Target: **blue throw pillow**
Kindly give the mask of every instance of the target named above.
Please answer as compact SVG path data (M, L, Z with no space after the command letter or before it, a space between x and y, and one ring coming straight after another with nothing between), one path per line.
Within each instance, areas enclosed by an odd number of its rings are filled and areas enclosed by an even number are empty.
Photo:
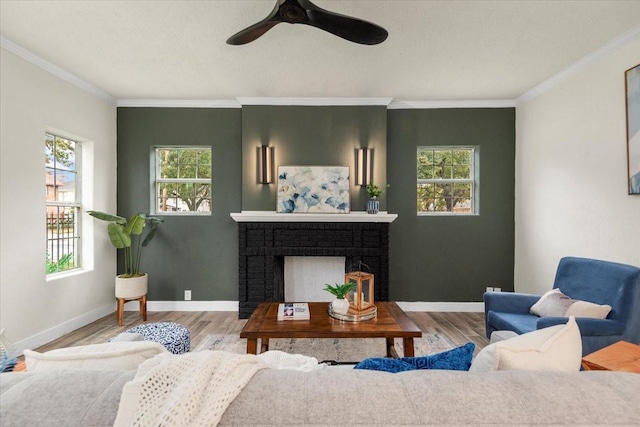
M362 361L355 365L354 369L361 369L385 371L394 373L411 370L424 369L457 370L468 371L471 365L475 347L474 343L470 342L462 346L444 352L426 356L416 357L405 357L396 359L390 358L370 358Z

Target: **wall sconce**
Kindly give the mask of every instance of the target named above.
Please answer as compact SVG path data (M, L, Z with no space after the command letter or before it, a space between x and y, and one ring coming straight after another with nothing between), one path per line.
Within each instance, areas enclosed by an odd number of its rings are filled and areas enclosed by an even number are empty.
M273 182L273 156L274 148L266 145L262 145L262 146L258 148L258 182L262 184L269 184Z
M371 179L372 161L372 150L368 148L361 148L356 150L356 167L355 184L361 186L366 186L370 183Z

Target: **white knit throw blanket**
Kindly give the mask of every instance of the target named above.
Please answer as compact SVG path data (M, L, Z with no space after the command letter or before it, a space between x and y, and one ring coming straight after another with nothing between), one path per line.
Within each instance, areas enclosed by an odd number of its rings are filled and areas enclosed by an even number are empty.
M226 409L258 370L268 367L276 369L290 369L306 371L322 368L315 358L272 351L257 355L242 355L221 351L209 351L209 350L179 355L161 354L141 364L134 379L124 386L114 427L135 426L217 426Z
M171 354L163 354L148 360L139 366L136 377L123 388L119 409L114 426L213 426L217 425L227 407L240 392L257 371L267 366L261 359L254 355L241 355L219 351L203 351L175 356Z

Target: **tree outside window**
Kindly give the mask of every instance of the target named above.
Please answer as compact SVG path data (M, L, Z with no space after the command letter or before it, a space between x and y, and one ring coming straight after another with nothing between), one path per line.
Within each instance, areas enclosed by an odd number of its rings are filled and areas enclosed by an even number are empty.
M476 185L475 178L476 174L475 163L476 149L472 147L418 147L417 158L417 214L475 214L475 198Z
M211 189L212 167L212 155L211 148L203 147L157 147L155 156L156 172L155 183L155 213L162 214L206 213L211 212Z

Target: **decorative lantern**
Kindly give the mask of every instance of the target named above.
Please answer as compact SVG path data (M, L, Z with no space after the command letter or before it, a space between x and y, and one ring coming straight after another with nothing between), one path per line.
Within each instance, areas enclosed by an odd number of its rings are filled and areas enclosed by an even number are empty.
M361 315L375 310L374 301L374 275L370 273L366 273L361 271L356 271L345 274L345 283L355 283L355 287L346 297L350 305L350 312Z

